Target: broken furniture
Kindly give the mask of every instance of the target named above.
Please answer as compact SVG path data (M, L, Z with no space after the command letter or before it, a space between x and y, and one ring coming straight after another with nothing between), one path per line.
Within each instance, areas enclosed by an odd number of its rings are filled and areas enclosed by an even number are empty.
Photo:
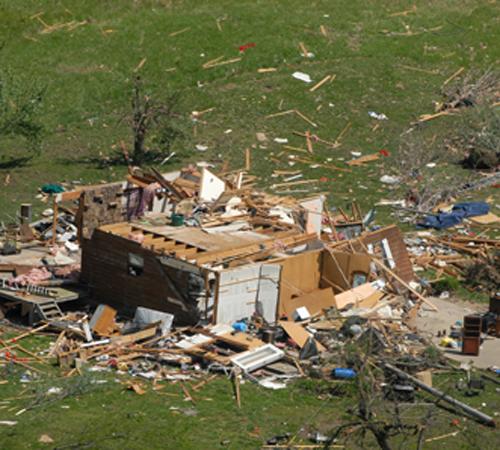
M464 317L463 325L462 348L462 353L465 354L477 356L479 354L481 339L481 333L482 321L481 316L477 315L469 315Z

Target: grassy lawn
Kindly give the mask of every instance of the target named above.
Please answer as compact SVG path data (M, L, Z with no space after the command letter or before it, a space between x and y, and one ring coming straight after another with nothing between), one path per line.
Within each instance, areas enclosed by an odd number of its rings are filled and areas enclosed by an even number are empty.
M290 153L272 140L276 137L287 138L291 146L305 148L305 140L292 132L309 130L327 141L335 141L346 125L351 124L337 149L315 144L313 161L346 167L338 158L351 159L351 150L369 154L386 148L392 155L348 173L298 163L292 168L302 170L306 178L326 178L315 189L329 193L331 205L343 206L354 197L367 209L378 199L393 194L378 181L382 174L390 172L405 130L420 114L433 112L433 101L440 101L440 85L459 68L483 70L496 64L499 54L498 4L491 1L421 1L415 2L397 1L311 1L306 4L297 0L277 1L113 1L15 2L0 0L1 67L28 81L46 86L42 118L46 131L41 154L20 167L10 167L9 158L27 154L23 139L0 139L2 195L0 199L0 218L8 218L22 201L31 201L38 187L47 182L113 180L123 176L124 166L101 167L98 163L116 152L121 139L131 148L131 134L126 122L129 111L133 78L139 73L153 95L180 93L178 127L184 134L172 144L176 155L163 169L174 168L193 160L229 161L231 169L244 166L244 149L252 146L252 173L260 176L263 187L277 181L270 177L273 169L290 169L287 158ZM443 135L462 120L458 115L433 120L417 131L425 138ZM290 76L297 70L309 74L315 83L327 75L335 75L335 80L310 93L310 86ZM296 108L317 125L316 129L296 114L265 118L270 114ZM221 57L223 62L241 56L240 61L203 70L203 63ZM462 171L452 163L438 165L444 176ZM190 112L211 109L195 127ZM261 149L254 133L265 132L270 141ZM377 121L368 116L369 110L386 114L389 120ZM301 42L315 57L306 59L298 50ZM207 153L196 152L195 144L208 145ZM241 54L238 47L248 43L256 44ZM276 68L276 72L258 73L258 68ZM439 138L424 145L439 146ZM3 182L8 173L11 177L7 187ZM483 198L491 193L484 191L477 195ZM386 212L381 211L382 221L387 221Z
M171 144L176 154L161 170L175 169L191 161L229 162L231 169L243 168L245 148L252 148L252 175L259 175L262 188L280 180L270 176L275 169L300 169L306 178L324 180L316 185L318 192L328 192L330 205L343 206L356 198L365 212L380 198L402 198L405 186L394 191L378 181L383 174L391 174L400 144L411 136L404 133L421 114L432 113L443 83L461 67L467 72L498 66L500 33L498 2L492 0L375 1L223 0L103 0L23 1L0 0L0 67L28 83L36 83L46 87L41 119L46 129L40 154L19 166L11 161L29 154L24 140L0 137L0 221L13 218L20 202L31 202L43 183L80 180L85 183L122 179L125 166L104 164L117 153L122 139L131 150L132 137L126 119L131 111L132 80L139 74L153 96L160 97L174 92L180 95L178 126L183 135ZM18 420L18 425L0 429L0 449L48 448L207 448L256 449L272 435L316 427L326 432L345 419L346 410L353 402L351 394L327 399L319 394L320 382L298 383L283 391L268 391L249 383L242 386L242 409L237 410L228 379L220 378L202 388L194 405L185 402L178 384L139 396L115 382L115 373L92 373L62 381L52 371L39 381L23 386L19 381L21 370L0 368L0 378L9 382L0 386L0 399L14 398L0 408L0 420ZM290 146L305 148L305 140L292 133L310 131L325 140L335 141L346 127L337 149L315 143L313 161L344 167L352 152L375 153L385 148L391 155L345 173L298 162L291 168L285 150L273 138L287 138ZM467 420L466 431L446 440L426 443L424 448L499 448L499 435ZM441 148L443 138L460 125L468 113L437 118L414 131L431 152ZM492 414L499 409L498 393L490 385L479 397L464 400ZM455 431L451 414L441 413L428 436L435 436ZM62 382L73 394L55 402L39 394ZM434 168L444 177L469 176L450 159ZM472 198L500 203L499 188L473 193ZM242 57L240 61L204 70L203 64L220 57L220 62ZM267 117L294 108L316 124L316 128L296 114ZM335 80L310 93L311 86L328 75L335 75ZM307 84L292 77L295 70L309 74L314 83ZM13 414L42 396L42 403L17 417ZM56 441L49 446L38 443L39 436L46 433ZM195 125L190 113L211 109ZM387 114L388 120L378 121L369 117L368 111ZM388 208L379 210L380 223L391 221ZM192 417L170 407L197 409L197 415ZM299 43L315 55L310 59L300 54ZM256 132L265 133L269 142L258 143ZM238 47L250 43L256 44L241 54ZM209 148L204 154L195 149L197 143ZM107 384L90 383L93 378L107 380ZM347 448L360 448L354 441L347 441ZM273 72L258 73L261 68L276 68Z
M0 420L17 420L17 424L11 427L3 426L0 435L0 448L12 450L33 448L76 449L84 448L101 449L141 449L145 448L188 449L206 448L253 449L259 448L271 437L288 433L295 438L295 443L307 442L307 435L318 431L327 434L343 423L357 421L348 411L357 405L356 387L350 381L340 385L336 381L298 380L284 390L272 391L261 388L248 381L241 386L242 409L236 406L231 382L221 375L195 392L193 388L199 381L186 381L185 385L193 397L194 403L186 401L180 383L158 383L159 389L153 389L152 383L114 372L93 372L85 369L82 376L64 378L57 368L33 362L29 364L45 372L28 383L19 381L27 369L14 365L0 368L0 379L9 382L0 386ZM424 438L429 439L457 432L441 440L426 442L424 448L495 449L500 441L499 432L480 425L455 413L435 408ZM454 388L454 383L465 375L445 373L434 376L433 385L491 416L500 410L500 399L494 385L487 383L485 390L475 397L468 397ZM361 436L353 427L337 443L348 449L378 448L369 432L362 441ZM427 412L427 407L400 403L400 414L406 424L419 423ZM46 349L49 342L48 337L30 337L22 341L22 345L32 351ZM395 448L416 448L416 437L410 435L405 441L401 435L389 440ZM393 411L393 403L385 401L375 407L379 420L385 420ZM140 396L127 388L131 381L142 385L146 393ZM47 445L38 441L42 435L48 435L54 442ZM418 395L419 402L431 402L433 397ZM49 388L61 388L59 393L48 394Z

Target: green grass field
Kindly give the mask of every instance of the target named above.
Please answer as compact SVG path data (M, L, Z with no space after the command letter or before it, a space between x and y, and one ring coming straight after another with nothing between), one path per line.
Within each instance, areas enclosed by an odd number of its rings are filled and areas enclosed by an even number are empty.
M1 425L0 448L8 450L41 449L201 449L257 449L274 436L290 433L296 445L308 445L307 435L317 432L328 434L341 424L358 421L348 411L356 408L356 389L352 382L340 383L332 381L298 380L284 390L272 391L261 388L248 381L241 386L241 409L237 407L231 382L222 375L195 392L193 388L200 382L196 380L184 382L195 402L186 401L180 383L157 383L162 389L153 389L152 383L115 372L91 372L84 368L82 376L62 377L59 369L35 362L29 363L43 372L27 384L20 381L26 369L14 364L0 367L0 384L0 420L14 420L18 423L12 427ZM423 444L425 449L445 448L486 450L498 448L499 433L444 409L435 408L424 438L429 439L457 432L453 435ZM453 388L454 384L463 375L444 373L433 376L433 385L446 391L456 398L492 416L500 409L500 400L494 384L488 383L478 397L468 397ZM349 449L378 448L370 432L363 436L353 427L337 443ZM427 407L401 403L401 416L407 424L419 423L427 412ZM19 343L33 352L47 349L49 338L40 336L27 338ZM390 441L394 448L416 449L416 437L411 434L405 438L397 436ZM390 401L375 407L379 420L385 420ZM131 382L139 383L146 391L144 395L139 395L126 388ZM54 441L49 444L39 442L41 435L47 435ZM420 402L432 402L432 397L419 396ZM60 392L49 394L49 388L60 388ZM8 339L16 333L7 333L3 338Z
M351 150L369 154L386 148L392 156L345 173L298 163L292 169L301 169L307 178L327 178L316 189L329 192L331 205L342 206L355 197L366 210L377 199L392 194L377 181L383 173L390 173L403 133L420 114L433 112L433 102L440 100L440 86L456 69L481 70L497 65L499 53L498 3L494 1L375 1L242 1L67 1L61 2L0 0L0 66L28 83L34 82L46 87L41 120L46 128L41 154L20 167L11 167L12 159L28 154L23 139L0 139L0 181L2 186L0 217L11 218L20 201L31 201L38 188L45 182L114 180L123 176L124 166L101 167L101 162L117 153L121 139L131 148L131 133L126 122L130 105L133 78L139 74L156 98L173 92L180 95L178 127L184 134L171 146L177 155L162 168L167 170L195 160L229 161L232 169L244 167L244 148L258 145L252 153L252 174L259 175L264 188L277 180L269 177L273 169L289 169L287 152L272 161L283 150L274 137L288 138L291 146L305 148L305 140L291 133L309 129L325 140L334 141L348 123L352 125L336 150L316 143L313 161L344 166L338 158L351 159ZM439 146L440 138L432 140L433 135L443 136L462 119L458 115L432 120L419 131L429 148ZM310 93L310 86L291 77L296 70L309 74L315 83L327 75L335 75L335 80ZM266 119L269 114L296 108L318 125L316 129L295 114ZM239 62L203 70L203 63L221 57L223 61L241 57ZM194 127L190 112L214 108ZM265 132L270 141L265 149L259 148L255 132ZM368 117L368 110L386 114L388 121L377 121ZM435 171L462 173L452 164L443 164ZM301 41L315 57L306 59L298 49ZM195 151L196 143L208 146L206 154ZM240 54L239 46L253 42L255 46ZM276 72L258 73L258 68L276 68ZM6 175L10 173L10 184L4 185Z
M132 136L125 119L131 112L132 79L139 74L153 96L180 94L178 127L184 135L172 143L176 156L161 168L166 171L193 161L229 162L232 169L244 167L244 148L252 148L252 175L259 175L262 188L278 181L270 176L275 169L292 169L275 138L288 138L290 146L306 148L304 139L292 133L309 131L328 141L335 141L346 125L351 124L335 149L315 143L313 161L343 166L353 151L369 154L386 148L391 155L347 173L297 163L293 167L312 179L324 177L317 190L329 192L329 205L343 206L356 197L365 211L379 198L401 198L404 188L394 192L379 183L380 175L392 173L399 147L410 136L404 133L421 114L432 113L443 83L462 66L465 72L498 67L500 34L498 1L490 0L377 1L341 0L329 1L269 0L265 1L73 0L0 0L0 69L11 73L26 83L36 83L46 88L40 119L46 129L40 154L19 166L12 161L30 154L24 140L0 136L0 220L12 220L20 202L32 201L42 183L80 180L85 183L122 179L126 166L104 164L117 153L122 139L131 150ZM0 399L15 398L0 406L0 420L18 420L17 426L0 428L0 449L55 448L139 449L148 448L205 449L219 448L256 449L269 437L284 432L297 433L300 427L317 427L325 433L341 422L353 401L350 395L326 399L318 394L320 382L299 383L284 391L267 391L248 383L242 386L243 407L237 410L228 380L218 379L202 390L195 406L199 414L191 418L169 407L190 408L177 385L139 397L114 381L114 374L90 374L89 378L108 380L106 384L90 384L75 378L68 385L81 383L83 390L59 401L47 402L16 417L15 412L29 405L44 389L61 382L53 373L25 387L19 382L20 370L0 369L0 378L9 382L0 386ZM499 448L499 435L469 421L461 423L467 429L455 437L424 444L426 448ZM431 152L441 148L442 140L462 123L467 113L437 118L415 131ZM464 399L492 414L499 409L498 393L490 385L480 397ZM310 93L311 86L291 77L294 71L307 72L316 83L327 75L335 75L335 80ZM444 413L433 424L429 437L456 431L450 422L455 415ZM437 165L442 176L469 176L450 159ZM317 124L315 128L296 115L266 116L295 108ZM500 200L497 188L474 193L474 198ZM240 61L204 70L203 64L220 57L221 62L241 57ZM388 120L378 122L368 116L369 111L387 114ZM46 433L56 441L51 445L37 443L39 436ZM195 126L190 113L210 109ZM301 41L315 57L306 59L298 49ZM269 140L262 149L255 133L264 132ZM240 55L239 47L250 42L256 44ZM388 211L380 210L381 222L389 221ZM208 146L208 152L200 153L194 147L199 144ZM346 441L346 448L362 448L354 441ZM273 67L275 72L259 73L257 69ZM35 203L39 210L47 206Z

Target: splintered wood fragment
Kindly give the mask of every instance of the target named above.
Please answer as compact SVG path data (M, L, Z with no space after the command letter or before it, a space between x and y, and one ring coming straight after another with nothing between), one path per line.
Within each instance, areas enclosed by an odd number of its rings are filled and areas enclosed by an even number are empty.
M307 150L310 154L313 154L313 148L311 138L311 134L309 130L304 134L306 134L306 138Z
M234 385L235 389L235 393L236 401L238 408L241 408L241 403L240 386L239 375L237 374L236 373L233 377Z
M41 357L30 351L18 344L17 343L14 347L20 351L31 356L38 361L45 364L47 363L47 360Z
M432 120L439 117L449 115L451 114L449 110L444 110L446 111L441 111L437 113L433 114L425 114L420 116L418 120L418 122L424 122Z
M272 187L273 188L285 187L290 186L301 185L315 183L319 182L319 180L317 179L313 179L311 180L307 180L295 181L283 183L273 184Z
M206 68L222 60L224 56L223 55L211 60L210 60L203 64L202 68Z
M32 371L36 371L36 372L44 374L45 372L37 368L27 364L28 363L23 362L18 359L12 359L9 359L9 361L19 365L28 369Z
M52 230L52 234L51 245L55 247L57 236L58 216L58 203L55 196L54 195L53 202L53 215Z
M333 148L337 147L339 145L334 143L318 137L317 135L313 135L313 138L315 142L319 142L329 146ZM305 137L305 133L300 132L296 131L293 131L293 134L298 136Z
M245 169L246 171L250 171L251 169L251 152L249 148L246 148L245 151Z
M49 327L49 324L45 324L33 329L29 331L23 333L19 335L5 341L7 344L19 341L19 340L31 335L35 333L43 330Z
M170 33L169 36L170 37L176 36L185 32L191 29L191 27L186 27L186 28Z
M414 6L410 9L399 12L392 13L389 17L393 17L406 16L411 13L415 13L417 9L416 5L412 5Z
M193 391L197 391L202 387L217 377L216 373L208 378L204 380L203 380L194 386L192 388Z
M290 114L295 113L295 110L293 109L285 111L275 113L265 116L266 119L270 118L277 117Z
M410 70L421 72L433 75L435 75L439 74L439 71L437 70L428 70L416 67L400 64L398 67Z
M45 13L42 11L39 12L29 17L30 20L32 20L36 18L38 18Z
M147 60L147 58L143 58L139 63L134 70L135 74L137 72L143 67Z
M276 72L277 70L277 68L260 68L256 71L259 73L263 73Z
M323 33L323 36L328 37L327 32L327 31L324 25L320 25L320 31L322 35Z
M301 170L274 170L273 173L274 175L283 176L281 175L289 176L296 175L301 173ZM303 151L305 151L304 149Z
M444 82L442 86L443 87L445 86L451 81L462 73L465 69L466 68L462 67L459 69L454 73L447 79Z
M284 144L283 148L289 150L301 152L305 153L309 152L307 150L302 148L296 147L285 145Z
M368 154L370 155L365 155L353 160L348 161L346 164L350 166L359 166L369 162L375 161L379 159L379 154Z
M213 107L200 111L196 111L196 113L197 114L191 113L197 117L199 117L209 112L211 112L217 108L214 107Z
M309 53L303 42L300 42L299 45L300 51L301 49L302 54L304 57L308 57Z
M186 398L194 404L195 404L194 398L192 397L187 389L184 384L184 383L181 382L180 384Z
M348 122L341 132L340 132L335 141L335 145L337 146L340 145L340 141L345 135L349 130L351 128L352 124L351 122Z
M453 437L457 435L461 430L457 430L457 431L435 437L426 439L425 442L431 442L448 438L449 437Z
M239 57L235 58L218 62L208 65L203 65L203 69L207 69L224 65L226 65L234 63L241 61L242 57Z
M295 113L305 121L311 125L311 126L316 127L317 127L317 124L315 123L298 110L296 109L295 108Z
M313 92L320 88L323 85L329 81L332 77L332 75L327 75L320 81L310 88L310 92Z

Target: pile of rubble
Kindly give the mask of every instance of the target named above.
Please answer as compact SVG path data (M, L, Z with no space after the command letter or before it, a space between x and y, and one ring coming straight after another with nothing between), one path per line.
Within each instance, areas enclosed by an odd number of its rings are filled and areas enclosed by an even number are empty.
M307 376L349 379L357 377L357 368L346 352L351 344L369 348L382 366L396 368L401 360L423 361L431 342L419 334L414 322L421 310L438 310L424 292L432 283L417 281L414 270L436 269L436 282L443 274L465 277L468 258L487 260L499 246L498 240L469 235L439 236L423 231L408 237L406 245L397 226L367 228L369 221L354 202L350 215L340 208L337 215L327 210L322 194L301 200L267 194L254 186L256 179L241 171L214 174L204 164L168 174L131 168L126 181L54 193L51 218L30 224L29 214L22 215L21 226L4 234L0 271L3 275L0 295L7 300L2 310L21 308L38 326L10 340L1 341L0 357L14 364L26 365L19 356L27 351L18 341L38 331L55 333L56 339L43 355L29 355L37 361L46 363L54 357L66 376L78 374L86 367L116 371L156 382L199 380L193 389L206 383L221 372L234 380L236 402L240 403L239 382L243 376L271 390L285 388L287 380ZM85 307L72 307L72 300L85 300ZM183 385L186 398L193 400L193 394ZM141 394L141 386L131 382L132 389Z

